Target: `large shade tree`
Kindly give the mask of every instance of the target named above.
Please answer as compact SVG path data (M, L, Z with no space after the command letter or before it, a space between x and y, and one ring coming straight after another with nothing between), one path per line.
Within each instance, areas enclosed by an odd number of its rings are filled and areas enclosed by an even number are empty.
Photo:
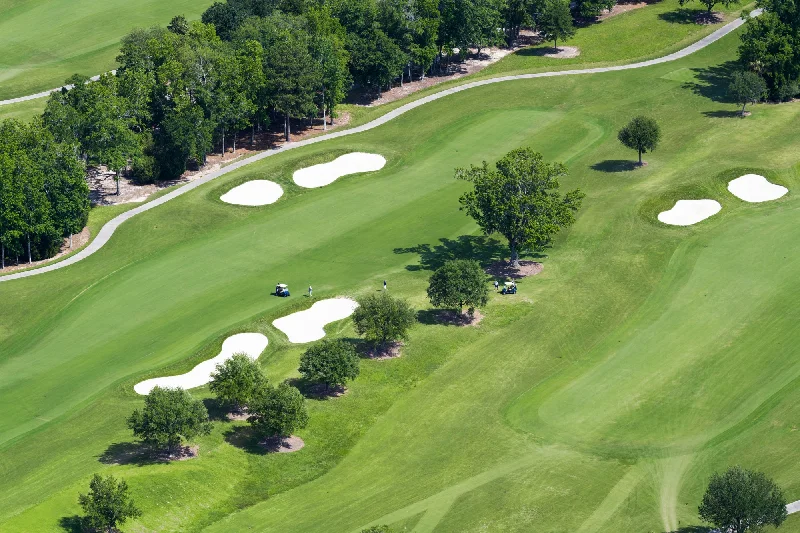
M408 331L415 320L415 312L405 300L393 297L384 291L378 295L370 294L357 300L359 305L353 313L353 319L356 332L374 345L379 346L406 338Z
M81 521L83 526L93 531L113 532L117 530L117 526L124 523L130 518L138 518L142 513L130 497L128 485L124 480L117 481L112 475L104 476L95 473L90 483L88 494L79 494L79 503L84 513Z
M220 402L230 405L236 410L240 410L247 406L266 385L268 381L257 362L244 353L234 353L232 357L217 365L211 376L209 387Z
M298 389L284 382L275 387L268 386L264 388L251 403L249 407L250 414L248 421L256 435L261 438L282 437L290 436L293 432L306 426L308 421L308 416L305 404L305 400Z
M639 166L643 166L642 153L653 151L658 146L661 136L660 128L654 119L646 116L638 116L634 118L618 132L618 140L627 147L638 151L638 162Z
M513 266L519 266L519 255L521 250L539 250L551 243L553 237L562 229L574 223L576 213L580 208L584 195L578 188L561 196L559 178L568 174L564 164L545 162L543 156L529 148L512 150L496 163L496 168L491 168L485 161L481 167L460 168L456 170L455 177L472 183L473 189L460 196L461 209L474 219L486 235L498 233L504 236L508 242L510 250L510 259Z
M299 372L307 379L324 383L327 388L345 386L348 381L356 378L359 373L359 358L353 346L341 339L331 340L327 339L310 347L301 357L299 368Z
M470 314L474 314L474 308L484 306L488 301L488 287L486 283L486 275L478 262L474 260L462 259L448 261L434 272L430 279L427 294L434 307L457 308L461 314L465 305L469 310Z
M164 388L155 386L145 398L145 404L142 410L137 409L128 418L128 426L145 444L161 449L172 455L181 444L183 440L210 433L211 427L208 417L208 413L202 401L192 398L188 392L180 388Z
M718 530L733 533L759 532L767 525L780 526L787 517L786 502L781 489L763 473L745 469L735 465L722 473L715 473L711 478L699 509L700 517L715 525Z

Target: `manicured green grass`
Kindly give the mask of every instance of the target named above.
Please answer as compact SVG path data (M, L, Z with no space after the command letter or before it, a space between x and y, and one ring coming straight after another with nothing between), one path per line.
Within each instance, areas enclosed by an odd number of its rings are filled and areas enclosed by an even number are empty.
M707 68L733 58L737 39L733 36L683 60L645 69L595 75L508 82L463 92L421 107L375 130L277 155L204 186L124 224L106 247L81 263L46 275L0 284L0 302L15 302L0 313L0 528L4 531L59 531L59 520L79 512L75 497L95 471L126 478L145 515L125 529L132 531L354 531L375 522L415 531L660 532L698 524L696 508L709 473L736 462L774 475L790 499L800 498L800 468L796 460L800 357L797 353L798 239L797 104L756 106L748 119L728 117L736 106L711 99ZM296 454L262 455L241 437L240 423L216 421L212 435L199 439L199 458L169 465L120 464L134 447L123 418L142 401L131 389L139 379L184 371L216 353L223 338L238 331L263 331L271 341L260 361L273 383L294 375L302 346L290 345L270 321L309 304L305 297L281 299L267 295L278 280L298 289L313 283L317 297L367 294L388 279L390 291L425 309L424 288L432 266L447 257L468 256L489 262L507 253L502 244L478 238L475 225L457 208L465 184L452 179L454 167L495 159L518 146L530 146L571 168L563 187L580 187L588 194L576 225L546 251L542 275L521 281L518 296L492 298L478 327L460 328L431 324L423 313L399 360L363 361L363 373L340 399L309 400L311 424L299 434L308 445ZM291 184L292 170L353 150L382 153L389 162L381 172L348 177L322 189L302 190ZM665 139L643 170L621 171L636 156L616 141L616 130L638 112L651 114L661 123ZM754 170L791 189L785 199L758 205L742 203L724 189L727 179ZM288 191L278 203L261 208L237 208L217 200L231 186L253 178L275 179ZM698 226L671 229L654 218L677 198L716 198L724 210ZM328 327L329 336L353 336L348 320ZM800 531L800 520L792 516L782 531Z
M11 119L16 119L24 122L28 122L36 116L41 115L47 102L47 98L40 98L31 100L0 106L0 120Z
M210 4L211 0L175 0L167 2L155 0L107 0L102 2L95 0L5 0L0 7L0 49L3 53L0 63L0 99L6 99L47 90L61 85L66 78L75 73L91 76L113 69L121 37L134 28L166 24L175 15L182 14L189 19L197 19Z

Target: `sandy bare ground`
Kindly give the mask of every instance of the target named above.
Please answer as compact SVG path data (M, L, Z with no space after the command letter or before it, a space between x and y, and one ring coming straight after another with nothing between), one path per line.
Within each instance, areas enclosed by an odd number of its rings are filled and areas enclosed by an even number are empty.
M646 2L640 2L634 3L617 4L610 10L606 10L596 19L599 21L605 20L614 16L633 10L642 8L647 6L649 4Z
M484 317L480 310L476 309L471 317L466 310L460 313L450 310L437 310L435 313L435 320L444 325L449 325L461 327L468 326L476 326L481 322Z
M365 351L366 357L373 360L384 360L397 358L401 356L401 350L404 344L403 342L395 341L376 346L369 346Z
M578 47L570 46L561 46L551 52L543 54L544 57L560 59L570 58L574 58L580 56L580 51Z
M543 269L543 264L538 262L524 260L519 261L520 265L519 267L512 266L511 263L503 260L495 263L486 268L486 273L500 280L505 279L518 279L539 274Z
M293 435L288 437L278 437L269 439L260 444L271 453L289 453L297 451L303 448L305 445L304 441L299 437Z

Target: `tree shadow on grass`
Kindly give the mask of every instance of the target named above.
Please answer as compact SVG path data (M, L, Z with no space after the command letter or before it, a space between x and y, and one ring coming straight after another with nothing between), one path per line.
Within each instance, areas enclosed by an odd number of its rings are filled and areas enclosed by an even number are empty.
M722 64L703 68L699 68L691 69L695 74L696 81L686 82L683 87L692 91L701 96L708 98L712 101L730 103L732 102L728 95L728 88L732 74L740 67L735 61L728 61Z
M668 533L710 533L714 529L703 526L685 526L676 530Z
M605 160L590 166L594 170L609 173L629 172L639 168L637 161L633 160Z
M529 57L543 57L547 54L553 54L559 52L552 45L552 41L548 44L543 42L541 46L537 46L525 48L519 50L514 53L518 56Z
M721 110L717 110L713 111L706 111L702 113L705 116L711 118L742 118L741 111Z
M285 380L288 384L298 389L305 398L316 400L320 400L324 401L341 396L345 393L346 387L327 387L325 384L309 380L304 377L298 378L292 378Z
M215 398L204 398L202 401L209 415L209 420L214 421L229 421L228 414L231 411L225 405Z
M440 244L432 246L426 243L411 247L394 249L394 254L418 254L420 258L419 264L406 265L406 269L410 271L429 270L435 270L444 265L446 261L457 259L474 259L485 265L501 260L508 251L507 247L497 239L481 236L462 235L456 239L440 238Z
M239 425L227 430L224 434L224 439L230 444L249 453L257 455L265 455L269 452L258 440L251 427L246 425Z
M723 21L718 15L713 12L709 14L707 10L696 8L679 8L678 10L662 13L658 15L660 19L673 24L711 24Z
M81 533L85 531L82 517L75 515L70 516L61 517L58 522L59 527L64 531L70 533Z
M112 443L99 457L99 461L104 464L113 465L125 465L132 464L137 466L141 466L157 464L165 464L170 462L163 454L155 453L152 449L137 442Z

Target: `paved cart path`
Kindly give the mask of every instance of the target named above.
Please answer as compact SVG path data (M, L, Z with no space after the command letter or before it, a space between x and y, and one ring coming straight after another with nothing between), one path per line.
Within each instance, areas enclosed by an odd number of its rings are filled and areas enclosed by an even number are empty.
M62 261L48 265L0 277L0 282L28 277L63 268L78 262L91 255L104 246L121 224L139 214L154 208L207 183L223 175L281 152L369 130L384 124L411 110L443 97L473 88L508 81L582 74L591 74L636 69L673 61L687 56L713 43L744 25L744 20L740 18L729 23L696 42L674 53L655 59L618 66L556 71L496 77L455 86L408 103L377 118L363 125L284 145L278 148L262 152L256 155L232 164L180 187L163 196L121 214L104 225L96 236L84 249ZM14 99L16 101L35 98L47 93ZM751 12L751 16L761 15L761 9ZM8 100L0 103L0 105L13 102Z

